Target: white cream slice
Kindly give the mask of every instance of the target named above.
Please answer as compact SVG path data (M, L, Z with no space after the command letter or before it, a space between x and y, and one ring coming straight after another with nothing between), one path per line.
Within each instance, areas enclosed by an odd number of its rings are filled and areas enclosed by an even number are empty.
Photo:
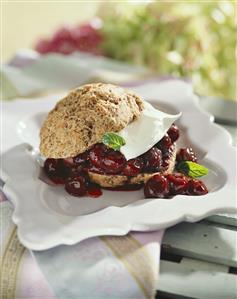
M139 118L135 121L131 123L125 128L119 132L119 135L125 139L126 145L122 146L120 150L123 154L127 160L134 158L144 153L154 146L157 142L161 140L173 123L175 121L181 116L181 113L174 115L168 114L158 110L153 107L152 105L143 100L145 108L142 112Z

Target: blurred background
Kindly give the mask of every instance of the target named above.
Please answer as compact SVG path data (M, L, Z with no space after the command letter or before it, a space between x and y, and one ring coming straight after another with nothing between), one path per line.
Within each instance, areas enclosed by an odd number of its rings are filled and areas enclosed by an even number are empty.
M237 21L236 11L237 7L237 1L154 1L144 1L139 3L134 1L106 2L101 1L89 2L42 2L17 2L4 1L3 6L2 26L3 40L2 56L5 63L16 53L19 48L27 48L34 49L43 55L53 52L57 52L64 55L68 55L78 50L108 57L133 64L145 66L159 75L168 75L191 78L196 92L201 95L215 96L231 100L236 100L236 77L237 67L236 63Z

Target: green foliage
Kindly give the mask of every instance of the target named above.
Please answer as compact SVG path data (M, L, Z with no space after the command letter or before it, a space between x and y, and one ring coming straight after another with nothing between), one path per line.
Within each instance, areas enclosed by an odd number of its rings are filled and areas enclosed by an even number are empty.
M115 133L111 132L107 132L109 133L105 133L102 139L102 142L109 147L115 150L120 150L121 146L125 145L126 142L125 142L124 138Z
M236 2L229 1L199 2L163 2L155 2L145 6L140 6L134 10L133 14L118 14L114 13L104 18L103 32L105 36L103 48L107 56L120 60L148 66L162 75L169 74L176 76L188 77L192 78L196 92L203 95L218 96L232 99L236 98L236 49L237 33Z
M208 174L208 169L202 165L191 161L181 161L176 167L177 170L189 176L189 177L196 178L201 177Z

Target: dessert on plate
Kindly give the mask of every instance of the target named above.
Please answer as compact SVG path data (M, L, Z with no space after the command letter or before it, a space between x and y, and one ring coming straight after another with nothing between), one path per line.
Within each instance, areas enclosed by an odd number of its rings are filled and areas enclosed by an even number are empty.
M208 192L207 187L197 178L207 173L207 169L203 166L198 164L196 155L191 147L178 149L176 143L180 135L179 128L173 123L179 118L181 114L174 115L168 114L156 109L150 104L132 92L111 84L95 83L85 85L73 90L64 98L58 102L52 111L48 115L42 126L40 133L40 152L45 158L44 169L47 176L56 184L64 184L67 192L74 196L84 196L89 195L95 197L99 196L103 188L111 190L124 191L134 190L144 187L144 195L148 198L169 198L176 194L197 195L203 195Z

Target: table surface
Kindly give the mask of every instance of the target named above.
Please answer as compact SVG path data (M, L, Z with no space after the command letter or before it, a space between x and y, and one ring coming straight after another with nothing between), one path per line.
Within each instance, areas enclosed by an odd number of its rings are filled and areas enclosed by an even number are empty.
M208 218L198 223L182 223L166 231L163 241L162 248L160 278L159 276L157 299L172 298L224 299L237 299L237 231L237 215L216 215Z

